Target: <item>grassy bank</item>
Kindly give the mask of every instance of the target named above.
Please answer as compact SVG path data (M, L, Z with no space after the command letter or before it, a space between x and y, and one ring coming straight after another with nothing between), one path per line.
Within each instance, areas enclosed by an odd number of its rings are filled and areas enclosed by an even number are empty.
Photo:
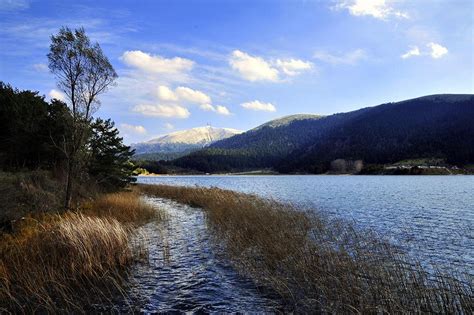
M372 233L358 230L347 222L328 219L314 213L303 212L291 206L253 196L215 188L191 188L157 185L139 185L138 189L144 194L167 198L204 209L209 225L214 232L216 241L222 242L230 260L246 276L253 278L255 282L278 293L291 310L303 312L358 313L469 313L474 312L472 279L459 280L442 274L429 275L418 263Z
M0 312L53 312L64 311L85 312L84 306L110 301L120 295L125 284L127 266L146 256L146 248L132 241L135 231L134 227L150 220L162 218L158 211L145 203L136 192L125 192L103 195L92 201L86 202L76 210L63 213L55 213L51 211L46 213L36 212L13 222L12 232L0 234Z

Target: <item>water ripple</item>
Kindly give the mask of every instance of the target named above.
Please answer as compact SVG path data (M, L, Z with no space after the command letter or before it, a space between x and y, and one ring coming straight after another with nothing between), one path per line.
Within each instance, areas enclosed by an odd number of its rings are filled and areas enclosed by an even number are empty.
M139 311L144 313L167 312L195 312L199 313L220 312L255 312L259 313L274 312L279 308L275 300L259 291L251 281L243 278L221 257L217 254L217 247L212 241L207 230L203 211L158 198L148 198L150 202L167 212L170 219L163 223L150 223L143 227L141 233L148 236L147 242L150 254L149 264L139 264L132 269L131 288L129 293L135 305L139 305Z
M163 184L193 186L217 187L255 194L288 202L308 208L312 208L353 221L360 227L372 229L403 248L429 268L433 266L446 271L467 273L474 277L474 176L325 176L175 176L139 177L138 182L152 184Z

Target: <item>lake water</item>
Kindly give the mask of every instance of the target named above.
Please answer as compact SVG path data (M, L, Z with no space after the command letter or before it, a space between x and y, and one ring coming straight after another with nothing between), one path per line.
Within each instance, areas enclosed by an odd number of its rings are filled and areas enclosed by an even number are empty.
M220 253L217 243L212 241L212 233L208 232L203 211L168 200L157 198L146 198L147 202L157 207L162 211L166 213L167 219L162 223L151 222L141 228L141 235L146 235L145 241L149 252L149 262L145 264L136 264L133 268L131 273L129 294L135 313L179 313L188 312L200 314L217 313L275 313L282 308L276 299L267 293L261 292L250 279L243 278ZM130 312L125 304L122 313Z
M332 216L353 220L358 226L374 230L384 237L401 246L425 265L433 265L448 271L459 271L474 275L474 176L307 176L255 176L176 176L138 177L138 183L216 187L254 194L279 200L322 211Z

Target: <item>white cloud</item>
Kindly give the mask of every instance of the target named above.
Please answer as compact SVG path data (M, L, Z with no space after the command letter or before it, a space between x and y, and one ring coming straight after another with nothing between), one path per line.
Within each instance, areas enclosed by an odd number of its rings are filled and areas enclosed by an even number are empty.
M242 103L241 106L246 109L258 111L264 111L275 112L276 110L275 106L273 104L269 103L261 102L257 100L254 100L254 101Z
M57 99L65 102L66 98L65 94L60 91L56 90L57 89L53 89L49 92L48 96L49 94L50 99Z
M150 73L161 74L177 74L189 71L193 68L194 62L188 59L178 57L170 58L165 58L158 55L151 55L141 51L138 50L134 51L128 51L124 52L121 58L128 65L136 68L144 72Z
M170 130L174 129L175 128L173 124L169 123L165 123L164 126L165 129Z
M143 135L147 133L146 129L143 126L139 125L132 125L124 123L123 123L119 126L126 132L130 132L135 134L139 134Z
M174 118L178 118L182 119L190 117L190 112L184 107L177 105L162 105L160 104L156 105L152 105L142 104L140 105L136 105L132 110L135 112L140 113L145 116L159 117Z
M203 92L186 87L181 86L175 89L174 91L163 85L158 86L158 98L163 101L170 102L186 102L196 104L204 104L212 102L211 98Z
M207 103L211 103L211 98L203 92L186 87L180 87L176 88L175 93L177 96L179 100L188 101L186 102L201 104Z
M313 56L314 58L324 62L336 65L337 64L343 64L354 65L358 63L358 62L367 58L366 52L362 49L356 49L356 50L343 54L331 54L327 52L321 51L316 52Z
M425 45L430 49L425 49L422 51L417 47L419 46L411 46L411 49L401 56L402 59L406 59L415 56L430 56L435 59L438 59L442 57L448 53L448 49L445 47L439 44L432 42L429 43Z
M40 72L48 72L48 70L49 70L47 65L42 63L37 63L39 64L34 64L33 67L35 71Z
M215 109L213 105L209 104L202 104L199 106L202 110L207 111L215 111Z
M286 75L293 76L300 74L305 71L312 69L313 65L311 62L297 59L289 59L285 60L277 59L276 64Z
M289 76L295 76L300 74L305 71L312 69L313 65L311 62L298 59L278 59L271 61L265 60L263 57L253 56L239 50L234 50L231 55L229 62L233 70L235 70L245 79L252 82L257 81L267 81L278 82L282 74Z
M430 43L427 44L427 45L431 50L430 54L432 58L436 59L440 58L446 54L448 53L448 49L445 47L439 44L432 42Z
M402 59L406 59L415 56L420 56L420 51L418 47L416 46L412 46L410 50L408 50L405 54L401 55L401 57Z
M213 105L206 103L208 104L201 104L200 107L202 110L207 111L211 111L221 115L226 115L224 116L230 115L232 114L228 108L224 106L220 105L213 106Z
M178 98L174 92L169 88L167 86L161 85L159 86L158 87L158 98L163 101L177 101L178 99Z
M385 20L390 17L405 18L409 18L409 15L405 12L397 10L389 5L389 1L383 0L339 0L337 4L333 8L337 10L341 10L344 9L348 10L351 15L358 16L370 16L377 19Z
M278 81L278 70L272 67L271 64L266 61L260 57L252 56L246 53L239 50L234 50L231 55L229 63L234 70L238 71L243 78L249 81Z
M216 108L216 113L223 115L231 115L231 113L227 107L219 105L217 105Z
M199 104L201 109L214 112L225 115L231 113L224 107L213 107L211 97L201 91L192 89L188 87L180 86L173 90L165 85L159 85L156 91L156 95L160 101L164 102L164 104L150 105L145 103L145 102L140 105L135 106L132 110L147 116L177 118L186 118L190 116L190 113L187 106L191 104Z

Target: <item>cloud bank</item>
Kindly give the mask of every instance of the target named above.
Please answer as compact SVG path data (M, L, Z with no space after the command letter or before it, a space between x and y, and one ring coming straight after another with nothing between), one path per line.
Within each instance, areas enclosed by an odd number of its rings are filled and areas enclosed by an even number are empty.
M272 104L271 103L267 103L256 100L248 102L246 102L241 104L242 107L246 109L257 111L263 111L274 112L276 111L276 107Z
M263 81L278 82L283 75L290 76L295 76L312 69L313 65L311 62L298 59L278 59L275 61L265 60L264 58L257 56L253 56L239 50L234 50L230 56L229 63L232 69L238 72L243 79L253 82L258 81Z
M378 19L382 20L386 20L391 17L401 18L408 19L409 17L408 13L403 11L398 10L389 4L389 1L383 0L339 0L337 4L332 8L338 10L347 10L351 15L356 16L369 16Z
M257 81L278 81L278 70L270 65L270 64L261 57L253 56L239 50L233 50L229 63L234 70L238 71L241 76L245 79L252 82Z
M141 114L145 116L156 117L169 118L173 118L184 119L189 117L190 113L188 109L184 107L177 105L165 105L159 104L157 105L141 104L133 107L132 111Z
M158 74L177 74L190 71L194 67L194 62L191 60L179 57L169 58L165 58L158 55L153 55L143 52L139 50L133 51L127 51L123 53L122 57L121 57L125 64L140 70L144 72Z

